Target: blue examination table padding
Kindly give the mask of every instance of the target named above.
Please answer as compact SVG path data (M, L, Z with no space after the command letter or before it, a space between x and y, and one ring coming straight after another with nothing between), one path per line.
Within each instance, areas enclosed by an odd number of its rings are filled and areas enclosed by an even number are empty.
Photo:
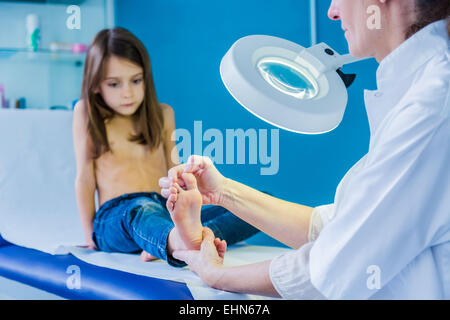
M0 236L0 247L4 246L5 245L10 245L10 243L3 239L1 235Z
M101 267L89 264L71 255L53 255L36 250L26 248L9 243L0 236L0 276L52 293L67 299L100 300L108 299L115 300L125 299L130 300L192 300L193 296L186 285L178 282L153 278ZM79 272L79 289L68 284L68 279L74 275L72 269L74 265Z

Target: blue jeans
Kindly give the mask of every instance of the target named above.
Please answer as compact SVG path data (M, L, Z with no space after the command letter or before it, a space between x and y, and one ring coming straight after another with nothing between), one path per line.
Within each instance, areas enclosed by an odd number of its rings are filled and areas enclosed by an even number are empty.
M167 240L170 231L174 228L174 224L166 207L166 199L156 192L141 192L121 195L104 203L96 213L92 238L98 249L108 252L118 252L131 253L138 252L143 250L160 259L166 260L171 265L177 267L186 266L184 262L167 255ZM257 233L257 229L240 219L224 208L216 206L202 207L201 216L202 224L211 229L216 237L226 241L230 245L248 238Z

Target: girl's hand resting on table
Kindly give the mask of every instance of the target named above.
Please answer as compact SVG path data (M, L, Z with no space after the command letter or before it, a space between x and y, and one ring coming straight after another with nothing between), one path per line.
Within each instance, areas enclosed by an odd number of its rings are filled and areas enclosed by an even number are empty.
M167 198L170 194L170 189L172 182L177 182L183 189L185 185L181 175L185 172L194 174L197 180L197 185L202 197L203 204L217 205L222 201L224 185L227 180L215 167L210 158L196 155L191 155L186 164L179 165L170 169L168 173L168 177L164 177L159 180L159 184L161 188L161 195Z
M93 241L87 241L85 245L81 245L77 247L86 248L92 250L98 250L98 249Z

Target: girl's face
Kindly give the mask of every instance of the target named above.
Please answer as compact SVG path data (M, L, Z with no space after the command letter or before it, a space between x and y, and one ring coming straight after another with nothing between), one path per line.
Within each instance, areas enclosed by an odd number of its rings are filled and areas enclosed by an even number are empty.
M381 28L379 29L371 27L370 20L374 17L375 11L372 10L378 10L379 15L381 15L381 4L385 1L375 0L332 0L331 4L328 11L328 17L333 20L341 20L341 25L348 43L350 54L355 57L372 57L376 55L377 46L379 46L382 39L383 21L381 21Z
M111 56L106 63L105 77L100 84L100 92L107 105L119 115L124 116L130 116L134 114L143 102L145 89L144 86L144 74L142 68L128 60L120 58L115 56Z

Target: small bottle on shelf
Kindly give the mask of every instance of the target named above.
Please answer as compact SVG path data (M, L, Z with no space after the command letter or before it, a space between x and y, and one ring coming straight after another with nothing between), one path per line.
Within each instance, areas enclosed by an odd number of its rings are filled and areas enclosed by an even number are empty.
M36 51L38 50L40 42L40 34L39 19L38 15L34 14L29 14L26 18L27 40L27 46L29 50Z

